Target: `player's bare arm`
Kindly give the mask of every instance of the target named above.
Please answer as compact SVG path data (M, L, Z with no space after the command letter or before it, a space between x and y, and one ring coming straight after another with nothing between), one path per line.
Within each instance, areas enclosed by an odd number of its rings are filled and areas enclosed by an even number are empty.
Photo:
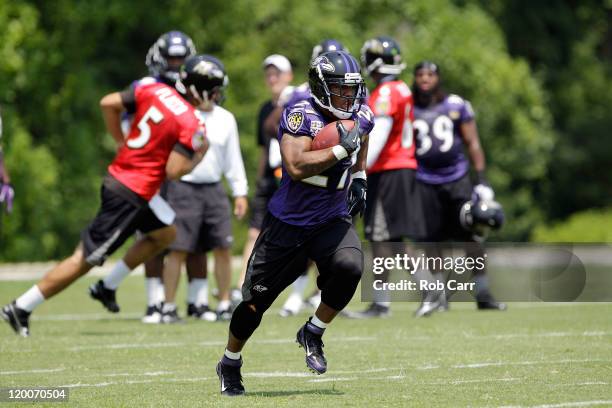
M121 114L125 109L119 92L113 92L115 93L108 94L101 99L100 104L106 128L118 145L122 145L124 141L124 136L121 127Z
M475 120L471 120L461 124L461 134L467 149L471 161L476 171L481 172L485 170L485 157L480 142Z
M311 138L307 136L296 137L288 134L284 134L280 145L283 162L290 177L294 180L301 180L319 174L339 161L333 153L333 147L321 150L311 151Z

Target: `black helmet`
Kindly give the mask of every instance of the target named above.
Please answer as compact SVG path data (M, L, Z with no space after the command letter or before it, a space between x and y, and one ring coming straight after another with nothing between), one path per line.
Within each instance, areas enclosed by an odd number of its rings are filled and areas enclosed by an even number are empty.
M402 61L400 48L397 42L392 38L385 36L380 36L366 41L361 50L361 59L368 76L375 72L386 75L400 75L406 65Z
M180 70L180 77L176 83L176 88L181 94L185 95L189 94L196 98L201 99L203 103L212 100L219 105L223 100L223 92L225 88L230 83L225 71L223 63L215 57L208 55L195 55L187 59Z
M149 70L150 75L157 77L169 85L173 85L178 78L179 66L170 66L168 62L168 58L181 58L185 59L195 54L196 52L193 42L189 36L179 31L171 31L161 35L155 43L150 48L147 53L145 63Z
M365 98L366 93L365 84L361 75L359 63L354 57L344 51L332 51L323 53L311 61L309 72L309 84L313 98L317 105L321 108L326 110L339 119L349 119L352 115L354 111L358 110ZM342 107L338 108L332 105L332 95L350 102L347 107ZM350 96L344 95L343 91L345 87L351 87L352 91ZM332 85L339 86L339 90L335 92L332 91Z
M348 53L348 49L339 41L334 39L326 39L321 42L313 47L311 58L311 60L321 55L322 53L332 51L344 51Z
M490 229L497 230L501 228L504 222L504 214L502 206L498 202L493 200L485 201L473 199L463 204L460 213L460 222L463 228L473 233L478 238L485 239Z

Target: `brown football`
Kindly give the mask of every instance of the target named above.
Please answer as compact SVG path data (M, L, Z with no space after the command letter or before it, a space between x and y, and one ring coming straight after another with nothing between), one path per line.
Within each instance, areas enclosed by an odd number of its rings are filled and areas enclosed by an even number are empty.
M336 122L331 122L320 130L314 138L311 146L311 150L320 150L335 146L339 143L339 134L336 127ZM341 122L347 131L351 130L354 125L354 121L350 120L342 120Z

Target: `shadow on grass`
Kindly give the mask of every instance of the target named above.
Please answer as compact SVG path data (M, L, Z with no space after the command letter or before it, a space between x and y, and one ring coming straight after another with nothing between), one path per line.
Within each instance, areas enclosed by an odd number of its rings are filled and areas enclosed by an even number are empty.
M247 392L246 397L268 397L272 398L277 397L283 397L301 395L344 395L344 392L338 390L331 388L333 389L325 389L303 390L295 390L273 391L263 391Z

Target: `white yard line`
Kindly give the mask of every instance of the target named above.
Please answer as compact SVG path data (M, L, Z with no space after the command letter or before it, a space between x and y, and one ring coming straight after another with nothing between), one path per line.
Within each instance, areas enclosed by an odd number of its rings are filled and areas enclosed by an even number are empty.
M205 347L218 347L226 345L226 341L207 341L203 342L177 342L155 343L131 343L109 344L93 345L75 346L67 348L70 351L85 351L101 349L106 350L129 349L133 348L138 349L164 348L173 347L196 346ZM366 337L352 336L354 337L329 338L330 341L360 342L364 342L376 340L376 337ZM292 339L262 339L253 341L250 343L259 344L290 344L296 341Z
M29 370L9 371L0 371L0 375L30 374L35 373L48 373L64 371L66 369L64 368L55 368L51 369L33 369Z
M505 362L490 362L474 363L454 365L450 368L464 369L462 368L480 368L496 366L503 366L526 365L541 365L558 364L579 363L602 362L608 362L612 361L612 360L596 359L591 359L575 360L568 359L564 360L545 360L527 361Z

